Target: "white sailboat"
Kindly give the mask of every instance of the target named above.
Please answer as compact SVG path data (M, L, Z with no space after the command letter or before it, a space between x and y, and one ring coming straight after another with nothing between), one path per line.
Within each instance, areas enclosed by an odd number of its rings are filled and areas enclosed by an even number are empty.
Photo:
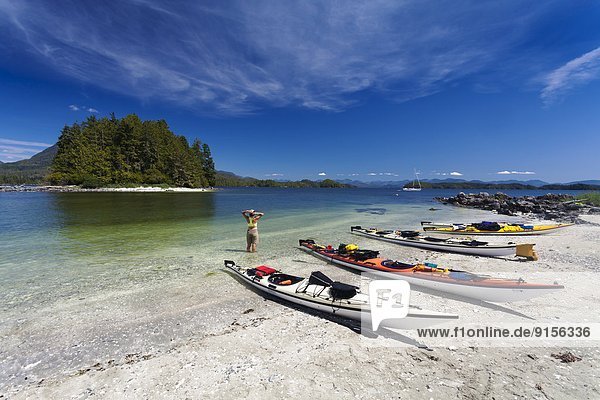
M414 170L417 183L418 183L418 187L415 187L414 183L416 182L414 180L413 183L412 187L405 187L401 190L406 191L421 191L422 189L418 175L418 173Z

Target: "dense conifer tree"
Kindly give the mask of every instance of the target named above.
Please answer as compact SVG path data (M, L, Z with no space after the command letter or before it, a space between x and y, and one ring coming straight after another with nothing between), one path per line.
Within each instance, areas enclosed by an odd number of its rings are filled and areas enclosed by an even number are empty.
M82 123L64 127L57 144L58 150L51 167L50 182L62 184L77 184L87 186L100 186L114 184L164 184L187 187L206 187L215 183L215 172L209 146L196 139L190 148L185 136L174 135L164 120L154 121L142 121L135 113L118 120L112 113L111 117L98 119L92 116Z

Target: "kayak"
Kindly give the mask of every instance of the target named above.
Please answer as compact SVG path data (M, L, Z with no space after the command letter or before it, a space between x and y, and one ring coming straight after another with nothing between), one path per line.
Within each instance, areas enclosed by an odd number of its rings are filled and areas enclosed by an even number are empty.
M266 293L298 305L327 313L370 324L370 311L368 294L360 292L358 287L338 282L334 282L321 272L317 271L312 273L309 278L294 276L282 273L272 268L264 266L249 268L236 265L233 261L225 260L224 265L251 286ZM410 306L409 311L406 317L389 319L384 320L380 325L390 328L409 330L424 328L434 325L448 322L457 319L458 315L425 310Z
M342 245L337 249L316 244L313 240L299 240L302 249L319 258L335 264L341 266L364 272L369 272L380 278L405 280L414 286L418 286L423 288L489 302L510 302L526 300L565 288L557 284L544 284L528 283L521 279L515 280L489 277L459 270L441 268L434 264L427 263L421 264L409 264L379 257L378 251L356 249L356 245ZM352 246L353 250L345 250Z
M415 247L430 250L448 252L491 257L497 257L515 255L517 244L512 242L502 245L491 244L483 241L447 238L439 238L428 236L422 236L416 231L403 231L381 230L374 228L365 229L360 226L351 226L351 233L378 240L394 243L405 246Z
M492 222L484 221L480 223L460 224L438 223L427 222L423 221L421 224L424 231L435 233L461 235L513 235L517 236L528 235L537 235L549 233L561 228L573 225L560 223L556 224L544 225L518 224L505 222Z

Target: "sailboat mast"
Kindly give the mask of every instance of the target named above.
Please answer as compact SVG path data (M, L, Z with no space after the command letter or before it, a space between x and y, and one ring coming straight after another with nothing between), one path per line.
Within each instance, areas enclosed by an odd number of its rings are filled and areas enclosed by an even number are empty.
M420 180L419 179L418 175L416 171L416 169L414 169L414 171L418 184L419 184L419 188L421 188Z

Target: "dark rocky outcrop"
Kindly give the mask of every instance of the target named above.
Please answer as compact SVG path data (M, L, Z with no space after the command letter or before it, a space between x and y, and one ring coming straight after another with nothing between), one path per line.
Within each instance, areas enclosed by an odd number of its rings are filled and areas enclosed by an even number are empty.
M486 210L495 211L503 215L532 214L544 219L560 221L575 222L581 222L578 217L580 214L600 214L600 207L595 207L578 200L573 196L564 194L548 194L541 196L532 196L512 197L501 192L491 195L485 191L478 194L467 194L460 192L456 196L437 198L435 199L440 202L457 206L481 209Z

